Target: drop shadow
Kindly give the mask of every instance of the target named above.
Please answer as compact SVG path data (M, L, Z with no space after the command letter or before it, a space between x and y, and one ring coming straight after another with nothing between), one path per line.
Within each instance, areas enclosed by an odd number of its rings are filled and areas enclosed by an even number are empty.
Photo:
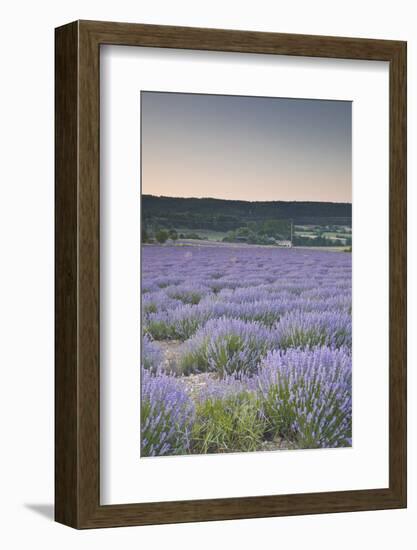
M31 504L25 503L24 506L28 509L46 518L51 521L55 520L54 519L54 505L52 504Z

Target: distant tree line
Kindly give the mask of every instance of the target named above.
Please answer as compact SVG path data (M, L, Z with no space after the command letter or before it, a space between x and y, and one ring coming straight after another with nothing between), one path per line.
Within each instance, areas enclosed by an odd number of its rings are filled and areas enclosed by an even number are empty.
M351 203L301 202L291 202L279 201L257 202L211 199L159 197L149 195L142 195L142 214L145 227L156 225L161 228L167 230L173 227L185 227L189 229L201 229L226 232L236 230L242 227L249 227L249 223L263 224L266 220L288 220L292 219L294 223L326 225L333 224L351 226Z

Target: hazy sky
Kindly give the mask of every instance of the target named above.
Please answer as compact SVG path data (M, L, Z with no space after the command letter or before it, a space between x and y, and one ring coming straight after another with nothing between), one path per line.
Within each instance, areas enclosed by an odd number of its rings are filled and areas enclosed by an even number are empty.
M351 102L168 93L141 92L142 114L142 193L147 194L183 197L208 197L257 201L280 200L351 202Z

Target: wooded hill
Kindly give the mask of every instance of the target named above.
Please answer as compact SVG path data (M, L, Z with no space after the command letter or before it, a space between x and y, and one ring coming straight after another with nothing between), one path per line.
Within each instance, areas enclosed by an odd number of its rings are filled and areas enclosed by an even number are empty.
M159 226L165 228L173 228L208 229L218 231L228 231L237 229L251 222L258 224L270 220L291 220L295 224L340 225L351 226L352 205L348 203L267 201L255 202L206 198L179 198L148 195L142 195L142 219L145 227Z

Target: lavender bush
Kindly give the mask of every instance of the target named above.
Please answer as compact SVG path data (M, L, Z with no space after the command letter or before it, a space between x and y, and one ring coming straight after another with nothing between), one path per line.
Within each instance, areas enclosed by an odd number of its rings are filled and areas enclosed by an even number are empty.
M190 434L195 416L195 406L177 377L159 371L155 375L143 368L141 383L141 456L157 456L189 453L190 447Z
M351 356L348 350L343 348L337 350L326 347L319 347L308 351L297 349L289 350L283 353L278 351L270 352L263 361L254 384L261 394L263 410L269 425L268 431L294 441L301 448L310 448L348 446L351 444L351 415L352 411L351 378Z
M258 322L246 322L236 319L221 318L208 321L189 342L181 359L181 366L184 373L188 373L209 370L216 372L221 376L237 373L252 373L256 371L259 361L272 344L272 334L270 330Z
M161 366L163 360L163 356L161 351L157 344L150 339L148 335L145 334L142 339L142 349L141 353L142 357L142 368L147 369L154 371L158 370Z
M298 311L288 313L281 318L280 322L275 325L275 331L279 349L284 349L302 347L332 346L337 348L343 346L351 346L351 338L352 340L350 317L349 313L338 311L314 311L310 312Z

